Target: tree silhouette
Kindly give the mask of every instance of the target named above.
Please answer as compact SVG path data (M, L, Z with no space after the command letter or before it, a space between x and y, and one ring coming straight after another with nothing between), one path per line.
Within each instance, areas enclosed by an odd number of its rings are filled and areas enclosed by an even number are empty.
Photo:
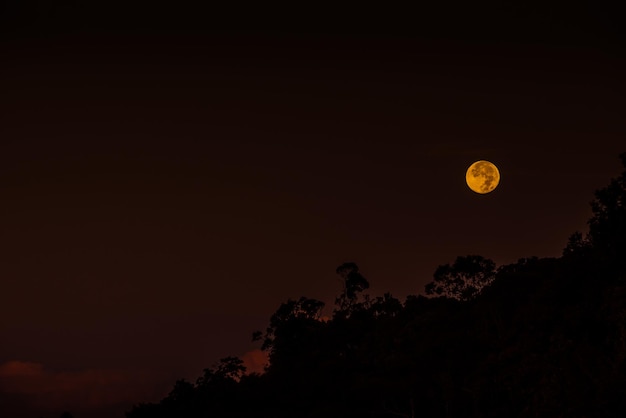
M205 369L205 373L209 372L213 379L237 381L242 377L246 370L246 368L243 364L243 361L237 357L233 356L228 356L220 360L214 370Z
M489 285L495 279L495 264L492 260L476 255L471 255L467 256L459 256L452 265L448 264L442 265L437 268L434 274L434 280L425 286L425 291L427 295L438 295L465 301L475 298L483 288Z
M591 245L604 261L622 269L626 266L626 152L620 155L620 157L624 170L617 178L612 179L607 186L595 192L595 198L591 203L593 217L588 221L589 231L587 238Z
M257 331L253 333L253 341L263 341L261 349L271 351L275 344L277 338L279 338L283 335L283 331L288 327L291 331L293 323L308 324L318 322L323 308L325 304L318 300L307 298L303 296L298 301L289 299L287 302L281 304L275 313L270 317L270 323L265 332Z
M360 272L356 263L352 262L348 262L337 267L336 272L341 277L343 289L342 293L336 298L335 302L336 308L335 312L342 315L349 316L352 311L358 307L359 295L365 290L369 288L369 283Z
M591 243L588 238L584 237L582 233L577 231L569 237L567 244L563 251L563 256L570 259L581 258L587 259L591 248Z

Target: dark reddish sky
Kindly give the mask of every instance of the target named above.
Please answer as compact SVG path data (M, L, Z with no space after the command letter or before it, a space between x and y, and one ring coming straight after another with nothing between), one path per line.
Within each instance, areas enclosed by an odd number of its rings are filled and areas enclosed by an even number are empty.
M348 10L288 10L293 18L282 21L269 11L239 15L191 8L134 10L66 5L48 9L42 1L28 10L6 2L0 48L0 281L0 409L18 417L26 408L55 417L66 407L80 418L119 414L133 402L159 400L179 377L194 379L221 357L238 354L253 363L258 346L250 342L252 331L263 329L280 302L304 295L331 303L341 287L333 270L344 261L355 261L369 280L374 296L389 291L397 297L420 293L438 265L455 260L456 255L479 254L503 264L528 256L559 256L571 232L585 229L592 193L620 172L618 154L626 149L623 35L616 30L610 12L583 8L543 9L543 14L525 8L443 11L432 8L413 19L403 11L362 10L350 21ZM465 169L478 158L494 161L502 172L501 186L491 194L479 197L464 184Z

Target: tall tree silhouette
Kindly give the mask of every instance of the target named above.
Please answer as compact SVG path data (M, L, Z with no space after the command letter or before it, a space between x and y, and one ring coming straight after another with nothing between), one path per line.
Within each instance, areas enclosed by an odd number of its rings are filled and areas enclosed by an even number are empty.
M341 277L343 289L341 294L335 299L336 310L335 312L346 316L350 315L351 311L358 307L360 293L369 288L369 283L365 277L360 273L359 268L355 262L347 262L337 267L336 272Z

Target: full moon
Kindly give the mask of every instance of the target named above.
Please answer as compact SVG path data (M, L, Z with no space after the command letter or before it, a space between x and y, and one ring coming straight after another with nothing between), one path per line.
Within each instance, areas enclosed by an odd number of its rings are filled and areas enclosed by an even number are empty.
M471 164L466 173L466 182L469 188L473 191L480 194L486 194L494 190L498 186L500 179L500 174L498 169L492 162L481 160Z

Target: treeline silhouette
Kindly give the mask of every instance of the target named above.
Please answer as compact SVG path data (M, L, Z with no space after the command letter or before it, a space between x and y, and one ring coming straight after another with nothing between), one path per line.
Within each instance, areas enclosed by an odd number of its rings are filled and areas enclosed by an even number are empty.
M560 258L527 258L496 268L494 262L477 255L458 257L454 263L438 267L433 281L425 287L426 296L408 296L403 303L388 293L375 299L365 294L369 284L355 263L344 263L337 270L343 281L343 292L336 298L332 319L320 318L323 302L305 297L285 302L273 314L265 331L255 333L253 339L261 342L271 361L263 374L246 374L242 359L227 356L193 382L178 380L169 394L158 403L139 403L126 413L126 418L249 417L259 418L444 417L626 417L626 152L620 155L625 171L594 195L588 234L573 233Z

